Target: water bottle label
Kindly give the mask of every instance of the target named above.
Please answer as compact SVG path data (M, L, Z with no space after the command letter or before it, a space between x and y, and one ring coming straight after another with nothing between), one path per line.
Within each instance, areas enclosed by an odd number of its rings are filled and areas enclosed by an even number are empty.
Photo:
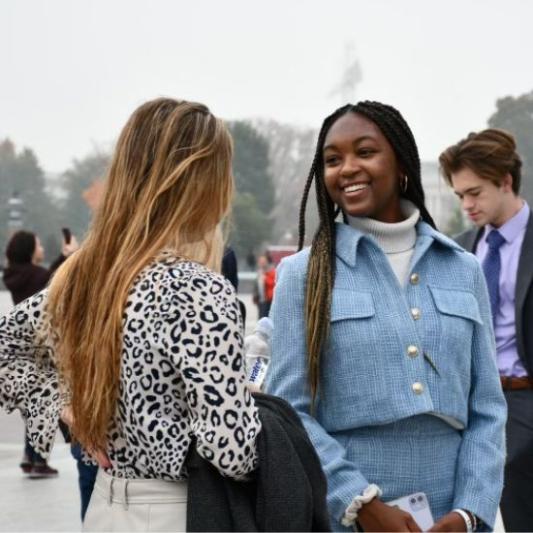
M257 385L255 386L261 387L265 378L268 367L268 363L262 358L258 357L255 361L251 369L248 381L252 384Z

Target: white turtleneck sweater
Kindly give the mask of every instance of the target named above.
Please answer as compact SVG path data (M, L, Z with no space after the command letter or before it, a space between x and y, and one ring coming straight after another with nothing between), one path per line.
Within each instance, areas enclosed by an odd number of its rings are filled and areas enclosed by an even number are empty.
M406 219L397 223L385 223L366 217L356 217L348 216L348 221L351 226L368 235L372 236L377 242L386 255L397 278L402 286L407 282L409 271L410 262L413 255L417 236L415 227L420 217L420 213L414 204L407 200L401 200L401 209Z

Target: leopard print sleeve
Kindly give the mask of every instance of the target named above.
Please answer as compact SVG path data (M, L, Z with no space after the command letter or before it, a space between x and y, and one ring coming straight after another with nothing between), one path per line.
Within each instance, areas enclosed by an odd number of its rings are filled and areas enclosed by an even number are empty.
M221 474L237 479L242 479L256 468L257 458L255 440L261 428L257 410L246 384L244 361L241 317L235 293L230 283L221 276L206 269L201 269L186 282L168 292L169 310L165 316L166 327L165 338L177 369L184 383L191 436L195 436L198 453L213 464Z
M59 414L64 404L64 398L60 392L58 375L53 362L53 352L44 343L37 340L37 334L44 318L46 301L46 289L20 303L8 314L0 318L0 407L8 412L19 409L26 422L29 438L35 450L47 459L51 451L58 425Z

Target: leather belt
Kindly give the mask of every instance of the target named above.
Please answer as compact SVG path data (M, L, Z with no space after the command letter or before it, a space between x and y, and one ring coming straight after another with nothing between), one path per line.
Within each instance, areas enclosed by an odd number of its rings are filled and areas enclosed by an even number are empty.
M514 377L500 376L503 391L504 390L516 390L533 389L533 379L527 376L521 377Z

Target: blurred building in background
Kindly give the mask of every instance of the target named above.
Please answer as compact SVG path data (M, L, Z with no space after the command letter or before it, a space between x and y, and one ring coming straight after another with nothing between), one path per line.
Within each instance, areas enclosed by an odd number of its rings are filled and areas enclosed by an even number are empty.
M439 171L439 166L437 162L421 162L422 181L425 193L426 205L436 224L438 229L442 232L452 236L462 231L468 224L461 210L459 201L451 189L445 182Z

